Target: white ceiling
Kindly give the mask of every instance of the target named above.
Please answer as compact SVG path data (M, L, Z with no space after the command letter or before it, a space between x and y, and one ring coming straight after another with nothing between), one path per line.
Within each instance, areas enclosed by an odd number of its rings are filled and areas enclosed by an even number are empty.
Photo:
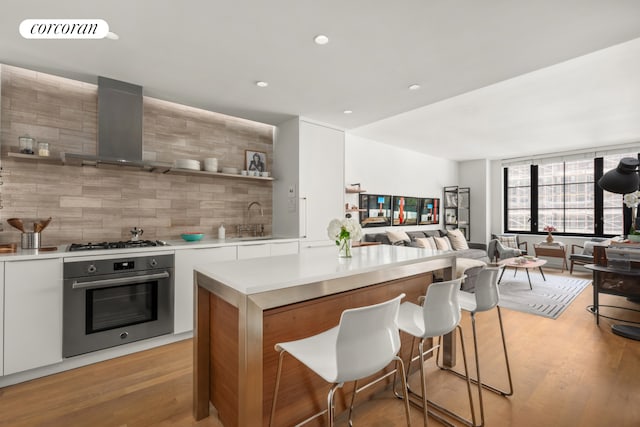
M352 131L356 135L456 160L511 158L548 153L553 153L633 143L640 145L640 38L635 40L555 65L366 125Z
M23 0L3 5L0 20L0 62L48 72L95 83L99 75L142 85L147 95L275 125L297 115L353 131L357 135L446 158L460 160L505 157L640 141L639 41L640 35L640 0L467 0L449 1L427 0L376 1L368 0L271 0L222 1L200 0L114 0L108 1L68 0ZM18 24L26 18L103 18L121 40L24 40L18 33ZM325 47L313 44L313 36L323 33L331 39ZM253 84L260 79L269 82L268 88L260 89ZM406 89L413 82L423 86L417 92Z

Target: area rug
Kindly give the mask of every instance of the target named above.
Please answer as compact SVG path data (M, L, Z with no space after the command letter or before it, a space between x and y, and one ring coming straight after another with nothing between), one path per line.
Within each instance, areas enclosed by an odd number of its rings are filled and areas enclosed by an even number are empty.
M533 289L530 289L525 271L519 270L514 278L512 269L507 269L499 285L501 307L554 319L558 318L561 314L580 293L590 284L591 280L545 274L546 282L539 273L529 272Z

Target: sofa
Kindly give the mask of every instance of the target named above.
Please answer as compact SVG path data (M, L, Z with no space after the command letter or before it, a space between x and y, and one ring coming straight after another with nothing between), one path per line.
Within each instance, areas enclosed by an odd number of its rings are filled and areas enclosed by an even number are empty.
M485 244L473 243L468 243L469 249L454 250L457 262L456 277L466 275L461 289L466 291L473 292L476 278L479 273L490 261L487 253ZM412 231L406 232L410 240L404 240L392 242L386 232L382 233L373 233L365 234L363 240L366 242L379 242L383 244L396 245L400 245L419 248L418 243L415 239L430 237L447 237L446 231L441 230L428 230L424 231Z
M487 252L487 247L485 244L477 243L468 243L469 249L456 250L455 253L457 258L463 258L476 259L487 263L490 262ZM446 237L446 231L442 230L427 230L423 231L409 231L405 233L410 237L410 241L402 243L406 246L417 247L416 238L433 237ZM391 245L392 243L386 233L371 233L364 235L364 241L369 242L378 242Z

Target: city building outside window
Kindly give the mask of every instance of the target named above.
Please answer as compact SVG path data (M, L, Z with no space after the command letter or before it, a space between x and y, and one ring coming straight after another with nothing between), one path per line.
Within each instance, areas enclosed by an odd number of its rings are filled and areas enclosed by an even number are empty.
M530 197L531 191L531 187L530 164L509 167L507 170L506 189L507 194L506 213L507 225L506 229L510 231L530 231L531 209Z
M623 234L623 206L622 195L603 191L597 185L597 180L603 174L617 166L620 159L624 157L637 157L638 153L630 152L591 159L541 161L537 165L528 164L510 165L504 168L504 227L506 232L544 233L544 226L555 226L557 234L613 236ZM602 203L596 202L600 194Z

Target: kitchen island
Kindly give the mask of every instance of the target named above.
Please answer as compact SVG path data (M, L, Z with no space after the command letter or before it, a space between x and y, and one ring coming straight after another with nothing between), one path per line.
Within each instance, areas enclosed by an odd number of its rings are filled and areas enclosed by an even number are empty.
M404 292L408 301L416 301L433 281L433 272L440 271L444 279L449 279L455 269L454 253L406 247L382 245L353 248L353 259L338 258L336 247L315 248L292 255L214 263L195 267L194 393L194 417L198 420L209 416L209 403L213 404L224 426L252 426L267 425L273 393L277 361L274 343L310 336L337 325L343 310L384 301ZM287 358L284 363L277 409L277 425L292 425L305 419L325 406L328 385L319 377L307 370L292 358ZM345 396L349 396L350 384L336 394L336 412L345 408ZM456 356L450 347L444 362L451 365ZM403 351L409 347L409 337L403 337Z

